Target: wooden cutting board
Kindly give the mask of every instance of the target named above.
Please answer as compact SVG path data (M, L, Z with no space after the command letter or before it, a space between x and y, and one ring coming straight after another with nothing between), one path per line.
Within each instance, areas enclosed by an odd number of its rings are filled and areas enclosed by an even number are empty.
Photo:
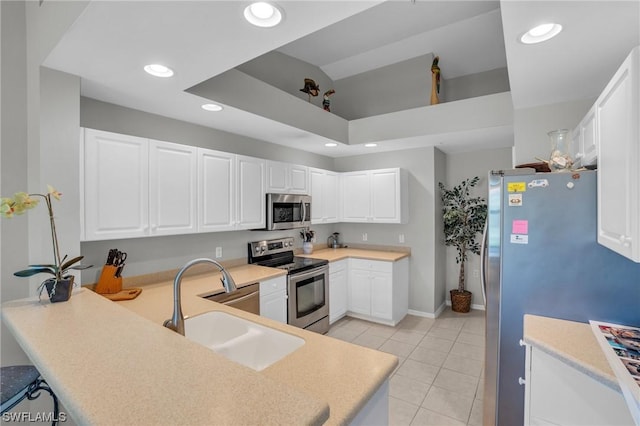
M124 289L116 293L104 294L100 294L103 296L113 301L131 300L135 298L142 292L142 288L127 288L129 289Z

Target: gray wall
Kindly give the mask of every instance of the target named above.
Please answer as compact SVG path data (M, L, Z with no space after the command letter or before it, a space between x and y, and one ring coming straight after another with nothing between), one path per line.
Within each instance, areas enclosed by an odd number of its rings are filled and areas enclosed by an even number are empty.
M514 115L514 165L533 162L537 162L536 157L547 160L551 151L551 145L547 133L552 130L561 129L573 130L586 114L596 99L589 99L515 110Z
M424 106L430 105L431 81L431 66L433 59L433 54L427 54L335 81L336 94L332 96L332 112L348 120L352 120L367 117Z
M435 282L438 276L435 261L439 244L433 242L439 240L435 223L435 181L434 162L436 158L441 162L443 156L434 147L338 158L335 162L337 171L350 171L394 167L401 167L409 172L409 224L367 224L349 223L339 224L337 228L343 241L348 244L363 244L362 233L367 232L367 244L394 246L405 246L411 248L410 267L409 308L424 313L433 314L437 308L434 290L438 284ZM405 234L405 243L399 243L399 234Z
M446 155L446 181L442 181L448 188L452 188L467 178L478 176L480 179L479 184L474 189L472 196L479 196L487 200L487 178L489 170L506 169L511 168L512 148L507 148L451 154ZM472 304L479 308L483 307L482 291L479 275L475 276L474 271L479 274L479 256L470 253L468 259L465 263L465 275L466 289L473 293ZM457 288L458 284L459 265L455 260L457 252L454 247L446 247L446 289L447 299L449 299L449 290ZM482 238L479 234L477 242Z
M316 97L311 97L312 104L322 108L322 96L324 92L334 87L334 83L319 67L292 57L277 51L272 51L235 68L247 74L271 85L285 92L295 96L305 101L308 101L308 95L300 91L304 86L304 78L312 78L320 88L320 94Z
M441 98L441 102L447 102L474 97L510 91L508 72L506 67L463 76L450 79L443 79L442 86L443 98Z

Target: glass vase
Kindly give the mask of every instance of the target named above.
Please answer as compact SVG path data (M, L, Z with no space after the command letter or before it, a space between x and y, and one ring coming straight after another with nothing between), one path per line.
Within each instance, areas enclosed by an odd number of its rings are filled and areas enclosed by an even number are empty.
M551 144L551 153L549 159L549 167L552 172L557 172L570 171L573 164L573 160L570 154L571 150L571 138L567 129L561 129L548 132L549 139Z

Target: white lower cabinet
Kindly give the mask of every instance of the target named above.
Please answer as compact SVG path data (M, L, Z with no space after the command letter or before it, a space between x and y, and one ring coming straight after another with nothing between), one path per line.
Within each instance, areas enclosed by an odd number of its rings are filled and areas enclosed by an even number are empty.
M344 316L347 312L348 290L348 282L347 278L348 266L348 261L347 259L329 263L329 306L330 310L329 317L330 323L333 323Z
M405 317L408 311L408 259L404 258L395 262L378 261L359 259L349 259L348 306L348 314L352 316L389 325L396 325Z
M285 275L259 282L260 283L260 315L286 324L287 322L287 279Z
M621 393L613 389L555 357L533 346L526 345L527 359L525 387L525 425L630 425L634 424L632 417Z

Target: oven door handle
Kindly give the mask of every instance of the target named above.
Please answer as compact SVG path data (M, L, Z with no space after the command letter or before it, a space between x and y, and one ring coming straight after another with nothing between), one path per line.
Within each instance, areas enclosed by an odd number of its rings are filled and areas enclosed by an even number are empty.
M301 281L310 277L322 274L328 274L328 265L323 265L323 266L307 271L297 274L299 273L289 274L289 280L295 282Z

